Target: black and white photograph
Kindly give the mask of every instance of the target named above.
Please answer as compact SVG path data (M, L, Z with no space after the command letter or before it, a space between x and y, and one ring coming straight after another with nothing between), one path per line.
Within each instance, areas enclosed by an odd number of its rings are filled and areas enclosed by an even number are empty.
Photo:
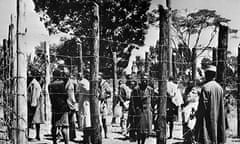
M240 144L240 4L240 0L0 0L0 144Z

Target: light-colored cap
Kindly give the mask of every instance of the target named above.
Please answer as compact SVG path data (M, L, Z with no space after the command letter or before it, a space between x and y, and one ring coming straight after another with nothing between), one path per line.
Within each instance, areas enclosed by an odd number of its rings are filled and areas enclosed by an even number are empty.
M209 65L205 70L205 71L209 71L216 72L216 66L213 65Z

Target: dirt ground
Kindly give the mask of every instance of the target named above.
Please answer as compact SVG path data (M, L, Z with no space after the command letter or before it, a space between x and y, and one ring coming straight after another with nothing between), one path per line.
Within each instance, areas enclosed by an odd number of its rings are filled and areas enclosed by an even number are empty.
M109 115L108 122L109 134L109 138L107 139L103 139L103 144L133 144L138 142L131 142L121 134L121 128L119 127L112 127L110 124L111 117ZM237 132L237 124L236 109L234 109L229 115L228 117L230 126L230 129L226 131L227 133L228 138L227 139L227 144L240 144L240 139L238 139L236 138ZM51 138L50 131L51 126L50 123L45 123L47 124L42 125L41 130L41 141L30 141L29 144L52 144ZM176 122L175 121L174 127L173 138L168 140L167 139L167 144L178 144L183 142L182 133L182 126L180 121ZM75 142L70 142L70 144L77 144L82 143L82 137L83 133L82 132L77 130L77 137ZM156 144L156 137L149 137L146 142L146 144ZM34 137L35 135L35 131L34 129L30 129L30 137ZM61 144L63 144L63 142L58 143Z

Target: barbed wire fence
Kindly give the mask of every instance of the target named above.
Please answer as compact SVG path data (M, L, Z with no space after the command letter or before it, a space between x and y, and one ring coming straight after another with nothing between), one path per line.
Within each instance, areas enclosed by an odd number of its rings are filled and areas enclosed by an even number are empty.
M0 107L1 113L1 129L0 133L1 133L0 141L4 143L12 143L14 140L13 131L18 128L14 124L14 120L19 117L16 113L16 110L14 110L14 100L16 93L14 84L15 78L13 75L13 68L14 62L11 53L10 49L5 46L6 40L2 43L4 43L3 49L1 49L1 53L3 56L1 60L1 65L0 70L2 74L1 77L1 103ZM192 71L191 67L193 62L187 62L181 59L181 56L178 60L174 59L171 63L167 60L161 60L161 62L169 63L173 64L174 69L176 78L181 82L186 83L191 81L191 77ZM79 66L78 62L80 57L78 56L70 56L64 55L50 54L50 57L54 57L59 60L61 59L65 61L70 61L70 64L63 64L63 66L68 68L70 73L74 78L78 72L78 66ZM152 84L154 90L158 88L158 82L162 80L160 80L157 75L159 72L157 68L153 69L154 65L154 60L150 59L148 62L144 62L142 65L138 66L138 70L141 70L145 73L145 64L148 63L150 76L149 80ZM235 71L233 72L235 75L226 75L226 79L232 78L236 81L236 62L231 61L227 65L227 61L223 61L225 66L230 65L235 65ZM109 99L109 115L113 115L112 106L112 99ZM100 59L106 59L113 63L114 59L112 58L114 57L100 56ZM234 82L231 86L231 90L236 91L238 82ZM113 81L112 77L104 77L110 84L111 88ZM84 61L89 61L93 56L82 56ZM135 80L139 82L140 80L140 76L136 74ZM154 98L159 98L158 94L151 97ZM125 79L118 78L117 81L123 80ZM154 112L153 117L159 114L155 113ZM155 61L156 66L160 63ZM80 92L76 92L76 95L82 93ZM41 76L45 79L45 74ZM52 66L57 63L52 63L51 62ZM132 115L133 117L137 117L137 115ZM84 117L83 113L80 117ZM213 59L212 63L216 62ZM228 82L225 82L227 87ZM92 96L90 93L87 95ZM104 67L100 68L104 70ZM141 71L138 71L139 74ZM51 79L53 78L51 75ZM184 133L184 135L188 133ZM182 68L185 67L185 69Z
M15 88L16 80L16 76L14 76L15 71L14 70L14 59L13 46L10 40L12 39L6 40L5 38L3 41L3 46L1 50L1 61L0 59L1 65L0 70L1 74L0 83L0 93L1 91L0 104L0 142L4 144L13 143L15 139L14 137L14 133L15 133L17 129L16 124L16 120L20 118L17 114L16 110L14 106L16 101L16 86Z
M181 82L186 83L184 84L186 87L188 82L193 81L192 78L192 63L194 62L187 62L183 60L181 60L181 58L170 63L174 65L175 72L177 77L175 78L177 79ZM78 56L70 56L64 55L50 54L50 57L54 57L58 59L59 60L70 61L70 64L63 64L64 67L67 67L72 75L75 76L78 71L78 64L77 62L80 57ZM149 80L154 83L153 84L154 89L157 89L158 85L158 83L160 80L156 75L159 71L156 69L150 69L149 74L150 72L151 78L149 78ZM113 62L114 59L112 57L100 56L100 58L107 59ZM112 77L103 77L106 79L111 83L110 85L112 86L113 81ZM89 59L93 57L94 56L84 56L81 58L85 59ZM144 68L140 68L140 67L137 69L145 71L144 69L145 65L143 63L142 67ZM140 77L139 76L134 80L140 81ZM162 60L162 62L169 63L167 60ZM210 55L206 56L211 59L211 57ZM210 64L214 63L214 61L213 60L211 63L207 63ZM154 97L159 98L159 96L153 96L154 99ZM118 78L117 81L122 80ZM111 111L109 113L113 114L113 112ZM110 100L111 102L109 103L112 103L112 99ZM207 57L205 56L200 56L203 57ZM236 88L236 85L233 86ZM179 66L176 66L177 64ZM91 95L93 94L88 94ZM104 41L106 41L105 39ZM103 67L102 69L104 69ZM230 77L229 75L228 77ZM78 94L77 92L76 94ZM108 109L110 110L112 109Z
M2 75L1 78L0 89L1 87L0 112L0 135L0 142L7 143L11 143L15 140L13 132L17 129L15 122L19 117L14 107L16 101L16 97L15 82L16 78L13 73L14 62L13 57L12 51L5 40L3 43L3 49L1 49L1 53L2 57L0 70ZM155 92L158 88L159 81L167 81L168 77L159 78L159 63L172 64L173 68L175 79L184 84L184 87L187 87L189 82L195 80L192 79L193 71L192 65L196 64L192 61L185 60L186 57L176 54L177 55L171 63L168 59L158 58L147 60L149 58L145 58L144 63L140 64L141 62L137 62L138 71L134 74L134 78L129 80L133 80L139 83L141 79L140 74L146 72L150 74L149 81ZM70 74L68 78L76 79L76 76L79 71L79 59L82 58L86 62L85 65L90 65L90 60L96 56L93 55L73 56L53 54L49 54L51 60L51 58L58 60L63 60L68 63L60 64L64 67L68 68ZM223 83L227 88L228 84L227 78L233 78L235 82L230 86L232 90L236 91L238 82L236 80L236 75L228 75L227 76L225 72L225 79ZM114 43L127 45L133 45L126 42L122 42L104 39L100 39L100 41L104 41L110 45ZM110 63L114 63L114 57L104 56L99 56L100 60L105 60ZM107 72L108 76L103 76L110 84L110 86L113 90L113 73L111 77ZM51 62L44 60L44 64L50 64L52 71L57 67L57 61ZM109 107L108 114L112 116L114 112L112 110L113 98L108 99L109 103ZM161 95L157 92L152 97L153 101L160 97L168 97L165 95ZM217 63L222 62L226 67L227 63L226 64L227 60L212 60L211 64L217 62ZM155 55L158 55L160 49L167 46L160 46L155 48ZM104 67L100 65L100 70L109 69L109 67ZM40 75L44 80L47 74L44 73ZM93 93L84 94L90 97L94 95ZM81 91L76 91L76 95L82 94ZM45 108L47 104L48 98L45 98ZM91 39L95 37L80 37L82 38ZM86 67L87 73L90 73L89 67ZM158 113L153 113L153 117L158 116ZM125 79L118 78L117 81L123 80L124 82ZM86 78L91 82L93 81L87 76ZM130 115L128 116L137 117L139 115ZM234 65L234 62L230 62L229 65ZM37 75L31 74L32 77L39 76ZM80 117L84 117L84 114L80 114ZM188 131L182 134L185 135L190 131ZM149 64L149 69L147 68L146 64ZM51 79L55 79L54 78L51 74ZM83 104L78 101L79 105ZM122 60L128 62L130 60ZM236 102L240 100L236 98ZM95 117L95 114L90 116ZM235 70L234 74L238 71ZM43 54L45 56L45 50ZM51 95L54 93L48 93ZM113 69L111 72L114 73ZM164 71L167 73L169 71ZM191 55L187 58L191 57Z

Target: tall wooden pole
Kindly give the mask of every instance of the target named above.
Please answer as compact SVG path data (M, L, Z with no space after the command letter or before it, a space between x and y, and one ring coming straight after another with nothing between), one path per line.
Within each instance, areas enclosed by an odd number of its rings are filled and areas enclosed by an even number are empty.
M149 73L150 71L149 57L149 53L147 51L145 54L145 73Z
M45 72L45 78L44 93L45 111L45 120L49 122L50 120L50 115L51 111L50 108L51 110L50 105L50 99L49 95L48 86L50 83L50 56L49 45L45 40L44 44L45 60L45 65L46 63L45 69L46 67Z
M25 47L26 49L24 38L26 34L26 28L24 27L25 9L26 4L24 0L17 0L17 134L17 144L26 144L27 142L26 135L28 134L26 133L27 127L27 99L26 92L27 86L26 87L27 80L26 82L27 75L27 71L26 58L24 52Z
M225 87L225 79L226 63L225 65L226 60L227 56L226 58L228 43L228 28L227 26L219 25L219 32L218 43L217 56L218 60L216 61L218 61L217 68L217 81L223 86L221 87Z
M240 43L238 46L238 66L237 70L238 76L238 83L237 81L238 85L238 89L237 102L237 136L240 137Z
M137 73L141 71L142 71L141 65L140 62L140 56L136 56L136 63L138 70L138 72Z
M195 85L196 76L197 70L196 64L197 66L197 58L196 60L197 53L196 48L193 48L192 51L192 79L194 82Z
M115 115L114 110L115 105L116 107L117 97L118 88L117 73L117 54L115 49L113 52L113 65L114 63L113 70L113 78L114 76L113 83L113 103L112 110L114 115ZM116 119L114 116L112 122L115 123L116 123Z
M173 66L172 62L173 56L172 57L173 49L171 44L169 41L168 55L169 62L168 64L168 68L169 76L173 76ZM167 23L168 21L169 33L169 37L170 37L171 32L172 17L171 14L172 16L171 9L172 11L171 6L171 0L166 0L166 4L168 9L168 14L167 19L168 19ZM169 38L169 40L171 39Z
M3 94L2 98L2 102L4 102L8 97L7 98L6 87L7 89L6 83L7 85L6 80L6 64L7 56L6 52L7 48L7 43L6 39L3 39L3 49L2 47L3 53L3 64L2 68L3 66L2 70L3 86L3 90L1 94ZM1 104L0 107L0 112L4 112L4 108ZM4 118L4 113L1 113L1 117L0 118ZM2 127L0 130L3 130Z
M92 135L91 140L93 144L102 144L102 140L100 123L99 114L99 102L97 94L98 92L98 82L99 62L99 47L100 47L99 43L100 39L99 26L99 8L98 4L94 3L93 6L93 10L94 14L93 19L93 24L92 35L93 39L92 44L93 46L91 50L91 55L93 56L91 59L90 73L91 77L90 88L90 95L91 93L90 102L91 119L92 129Z
M160 31L159 36L160 40L159 41L160 45L158 49L159 67L159 88L158 86L159 92L159 97L158 114L158 118L157 123L158 121L157 134L157 144L166 144L166 124L167 126L166 117L166 109L167 95L166 91L167 87L166 88L168 76L168 60L169 36L169 27L167 19L168 11L164 9L162 5L159 6L160 18Z
M82 45L81 40L78 40L77 43L77 47L79 55L79 60L78 71L83 73L83 60L82 55L83 57L82 52Z
M212 53L212 57L213 65L217 66L217 48L213 48Z
M3 41L3 63L4 61L3 66L3 73L4 77L3 77L5 81L6 81L7 77L7 58L8 60L7 55L7 41L5 38ZM6 87L6 82L4 83L4 87Z
M175 63L176 59L176 55L175 51L172 55L172 61L173 73L173 77L176 78L177 71L176 68L176 61Z
M17 125L17 120L16 122L17 116L15 114L17 113L17 109L16 104L17 104L16 89L16 69L17 71L16 64L16 48L15 37L14 30L13 17L11 14L10 18L10 22L11 22L9 26L9 40L10 58L10 74L11 80L10 87L11 92L10 92L12 100L12 106L14 113L12 116L12 127L16 127ZM13 143L16 143L16 129L13 129L11 135L12 133L13 139Z
M9 34L8 39L9 55L9 77L11 78L10 85L10 90L11 92L9 93L13 94L14 90L14 75L13 73L14 65L13 52L14 48L13 50L13 45L14 39L13 41L14 36L13 32L14 28L14 26L12 22L12 14L11 17L11 24L9 26Z

